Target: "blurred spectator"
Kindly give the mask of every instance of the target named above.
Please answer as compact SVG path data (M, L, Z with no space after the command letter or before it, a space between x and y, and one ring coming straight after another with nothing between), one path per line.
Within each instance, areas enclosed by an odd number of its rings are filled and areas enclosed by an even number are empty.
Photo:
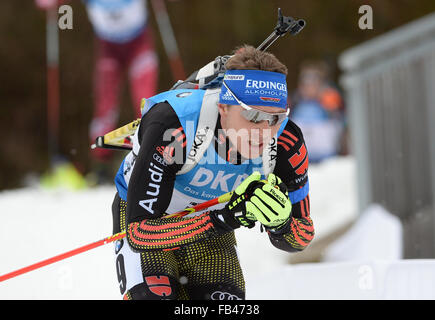
M133 108L136 117L140 117L140 102L142 98L147 98L156 94L158 75L158 59L154 49L154 43L152 34L148 24L148 14L145 0L83 0L86 6L88 16L95 33L94 101L94 112L89 131L90 142L94 143L96 137L103 135L113 130L118 126L119 110L119 98L124 76L128 78ZM110 181L113 174L110 170L109 160L113 157L113 151L106 149L97 148L91 152L93 160L93 170L97 175L97 182ZM46 9L54 5L71 2L72 1L44 0L35 0L38 6Z
M343 100L338 90L330 83L328 66L324 62L319 61L307 62L302 64L298 82L298 87L291 100L292 109L289 117L300 127L304 135L311 162L316 163L328 158L345 152L345 148L343 144L345 121Z

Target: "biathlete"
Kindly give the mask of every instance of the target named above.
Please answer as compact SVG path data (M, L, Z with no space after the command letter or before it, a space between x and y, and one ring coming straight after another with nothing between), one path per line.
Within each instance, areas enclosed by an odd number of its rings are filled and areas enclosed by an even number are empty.
M296 252L305 249L315 235L310 213L309 187L307 171L309 159L301 130L288 117L289 107L287 103L286 67L273 55L244 45L225 63L226 70L221 87L210 89L178 89L168 91L147 99L140 125L133 137L133 148L124 159L115 178L117 191L112 208L115 233L126 230L126 238L115 242L116 264L121 293L125 299L245 299L245 283L236 251L236 240L234 230L240 227L252 228L258 221L266 231L272 245L281 250ZM204 211L181 217L164 217L168 215L216 197L234 190L230 201Z
M116 128L120 112L120 93L124 77L128 77L132 107L140 104L141 98L147 98L156 94L158 79L158 58L155 51L153 35L149 23L149 15L146 0L84 0L89 19L96 35L95 40L94 97L95 107L89 129L90 140L95 142L95 138ZM96 168L102 179L106 178L104 170L106 162L112 159L112 151L107 149L95 149L92 155ZM135 107L135 117L140 115Z

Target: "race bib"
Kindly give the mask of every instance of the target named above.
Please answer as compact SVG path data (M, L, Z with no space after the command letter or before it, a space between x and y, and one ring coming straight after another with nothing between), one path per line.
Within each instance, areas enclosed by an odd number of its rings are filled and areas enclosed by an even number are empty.
M145 26L147 18L146 3L142 0L92 0L87 2L87 10L89 18L97 35L103 39L114 42L126 42L134 38L142 31Z

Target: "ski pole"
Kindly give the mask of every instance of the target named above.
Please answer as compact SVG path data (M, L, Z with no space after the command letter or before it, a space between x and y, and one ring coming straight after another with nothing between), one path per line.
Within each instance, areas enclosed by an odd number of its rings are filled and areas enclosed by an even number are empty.
M166 53L168 57L173 77L175 81L185 79L185 73L182 61L179 52L177 44L172 27L170 22L168 13L165 4L164 0L151 0L151 4L153 8L156 20L161 36Z
M129 137L135 132L141 121L141 119L139 118L133 121L102 136L97 137L94 144L91 145L91 149L100 148L112 149L119 150L132 150L132 145L130 140L129 142Z
M124 238L127 232L123 231L100 240L80 247L64 253L55 256L28 266L0 276L0 282L10 279L29 272L43 267L65 259L79 254L101 246L115 241ZM165 218L182 217L188 214L195 212L200 211L220 203L224 203L229 201L232 195L231 191L216 198L209 200L205 202L183 210L176 213L165 216L163 217Z
M216 198L207 201L189 208L187 208L179 212L168 215L163 218L165 218L182 217L188 214L206 209L207 208L215 205L221 203L225 203L229 201L233 193L234 192L228 192Z
M163 0L151 0L152 4L168 57L171 63L172 74L175 80L184 79L184 71L177 71L182 69L182 64L179 55L176 42L172 30L166 8ZM134 133L140 123L141 119L136 119L128 124L97 138L96 143L91 146L92 149L99 148L122 150L131 150L132 146L131 141L127 138ZM305 27L306 23L303 19L295 19L289 16L283 16L280 8L278 8L278 20L274 31L256 48L261 51L265 51L279 38L284 36L288 33L296 35ZM177 82L171 89L181 88L184 83L197 80L198 73L202 73L201 78L207 78L213 76L217 77L225 72L225 63L232 56L219 57L202 68L192 73L186 80ZM145 106L142 103L141 110ZM204 87L203 83L200 87ZM211 83L216 80L212 80Z
M125 236L125 232L122 232L103 239L95 242L75 249L53 257L36 263L28 266L6 274L1 276L0 277L0 282L10 279L29 272L40 268L54 263L84 252L103 245L117 240L122 238Z
M46 10L46 53L47 75L47 110L48 132L48 142L51 164L52 169L54 164L53 163L58 155L59 123L60 102L59 93L59 43L57 19L57 5L54 5Z
M132 150L132 144L130 136L134 134L141 122L141 118L137 118L137 119L121 127L109 132L102 136L98 136L95 141L95 143L91 145L91 149L100 148L112 149L119 150ZM142 113L143 109L145 108L146 100L144 97L141 102L140 108Z

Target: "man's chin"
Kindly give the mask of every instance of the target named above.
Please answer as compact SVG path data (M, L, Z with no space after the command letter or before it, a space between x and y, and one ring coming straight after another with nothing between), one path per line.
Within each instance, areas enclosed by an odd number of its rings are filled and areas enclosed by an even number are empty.
M258 157L262 155L263 151L263 144L257 145L253 145L249 144L249 148L246 148L249 150L243 150L239 153L241 154L243 158L248 159L253 159Z

